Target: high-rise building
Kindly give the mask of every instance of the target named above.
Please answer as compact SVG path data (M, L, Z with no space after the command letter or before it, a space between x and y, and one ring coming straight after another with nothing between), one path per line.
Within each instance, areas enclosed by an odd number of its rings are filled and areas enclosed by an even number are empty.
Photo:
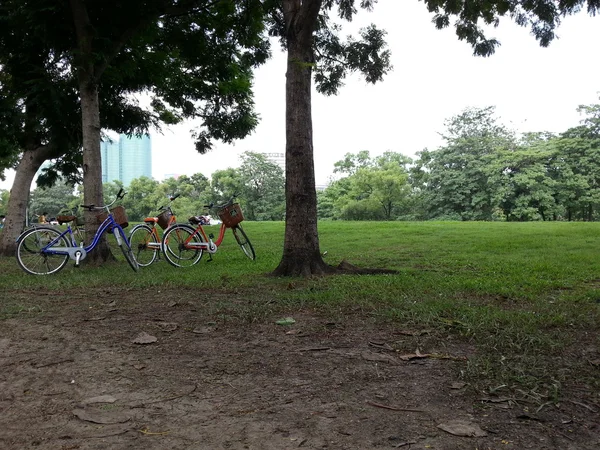
M143 176L150 178L152 177L151 148L151 141L149 135L144 135L140 137L133 136L129 137L125 135L120 135L119 144L120 150L120 173L122 181L125 187L134 179Z
M106 141L101 143L102 173L102 182L111 182L117 180L123 183L124 186L128 186L132 180L144 176L152 178L152 166L151 141L149 135L144 135L140 137L133 136L129 137L121 133L118 143L114 141Z
M101 141L101 152L102 174L102 183L111 182L117 180L121 181L120 172L120 153L118 141L109 140L109 141Z

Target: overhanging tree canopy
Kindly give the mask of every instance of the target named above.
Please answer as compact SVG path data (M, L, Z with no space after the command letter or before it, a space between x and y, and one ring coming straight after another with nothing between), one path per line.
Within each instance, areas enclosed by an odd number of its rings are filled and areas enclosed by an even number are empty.
M206 151L214 138L227 142L245 136L256 124L251 91L251 68L265 60L268 54L268 44L261 33L263 28L261 3L257 0L240 3L232 0L210 1L193 0L184 2L159 0L118 2L114 1L76 0L59 4L49 0L2 0L0 6L10 20L5 21L11 41L6 47L16 54L23 50L22 41L43 42L47 50L43 55L43 62L53 70L58 70L69 79L78 101L79 120L67 120L60 114L52 115L80 133L78 148L83 147L84 201L89 204L102 204L100 150L100 128L112 128L127 133L144 131L160 122L174 123L183 118L200 118L204 124L196 133L197 150ZM122 108L123 99L131 100L131 94L148 90L154 96L151 108L146 110L137 106L127 109ZM134 119L143 124L141 129L124 128L123 123ZM72 151L62 161L62 168L73 167ZM89 214L87 228L93 231L97 226L94 216ZM94 252L103 259L108 256L106 247L104 253ZM44 93L45 86L40 84L37 89Z

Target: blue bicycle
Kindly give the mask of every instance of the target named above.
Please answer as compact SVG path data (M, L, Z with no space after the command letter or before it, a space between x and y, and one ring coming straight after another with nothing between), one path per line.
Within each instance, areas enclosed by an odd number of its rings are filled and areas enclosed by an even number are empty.
M113 204L124 197L125 193L121 188L114 201L105 206L81 205L90 211L102 211L99 217L102 221L90 245L84 246L83 242L77 243L74 232L69 223L66 230L62 231L51 226L39 226L25 231L17 238L17 260L20 267L29 274L36 275L49 275L60 271L67 263L69 258L74 260L76 267L98 244L104 232L112 232L126 260L134 271L138 271L139 267L134 257L123 227L128 226L123 207L119 206L113 210L109 209Z

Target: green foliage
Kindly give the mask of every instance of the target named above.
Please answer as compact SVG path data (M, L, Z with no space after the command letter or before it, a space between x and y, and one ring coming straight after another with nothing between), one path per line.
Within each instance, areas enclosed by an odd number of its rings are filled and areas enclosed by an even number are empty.
M269 161L265 155L246 151L242 156L242 163L238 171L241 183L239 194L243 200L245 218L252 220L282 220L285 213L285 180L283 170L277 165Z
M453 0L424 0L428 10L434 14L433 22L438 29L449 27L452 19L458 39L467 41L472 47L475 55L486 56L493 54L500 42L495 39L486 37L484 28L490 29L498 25L502 17L508 16L520 26L530 27L531 32L543 47L548 46L556 37L555 30L559 25L563 16L577 13L587 5L587 10L590 15L595 15L600 8L600 4L595 0L568 0L557 2L550 2L546 0L509 1L505 0L488 0L476 2L461 2Z
M65 210L72 211L74 207L74 203L77 198L74 194L74 187L63 180L50 187L38 187L31 192L29 211L31 216L29 220L35 220L33 215L41 215L44 211L48 214L45 216L49 219L57 216L60 212Z
M444 217L453 216L465 220L492 220L495 207L492 201L492 192L489 186L487 168L499 150L514 148L515 139L511 132L499 124L494 115L494 107L483 109L469 109L446 121L447 131L444 137L448 145L434 151L423 150L420 155L420 166L424 173L421 180L425 194L424 199L427 204L429 217Z
M345 78L352 73L359 73L371 84L381 80L392 68L390 62L390 52L384 39L386 32L372 25L359 30L359 39L349 36L345 42L339 35L342 27L329 16L333 12L344 20L351 21L358 11L357 5L362 9L371 10L375 2L371 0L316 1L312 0L304 2L300 8L291 0L269 0L264 2L267 15L266 21L269 35L278 37L284 49L289 49L290 27L285 23L284 10L289 12L288 20L295 24L292 28L299 32L303 28L316 29L311 40L312 48L303 49L303 53L310 56L307 60L299 61L302 66L312 69L317 91L327 95L337 94ZM302 23L309 19L311 23Z
M349 174L348 176L332 183L319 197L319 202L324 204L319 207L319 218L337 218L349 220L393 220L406 213L406 208L409 202L410 190L407 167L411 160L403 155L391 152L387 152L377 158L371 158L368 151L362 151L357 154L346 154L344 160L336 162L334 172Z
M419 159L411 171L411 181L416 188L425 213L423 218L438 219L483 220L595 220L600 202L600 141L597 132L597 105L578 108L589 115L582 121L582 125L557 136L547 133L530 133L517 140L511 131L498 124L493 108L468 110L448 121L447 145L433 151L425 150L419 154Z
M345 155L344 159L334 164L334 173L343 175L318 196L320 218L356 220L497 220L516 221L579 220L591 221L600 219L600 105L588 105L577 108L584 115L581 125L557 135L545 132L527 133L519 138L499 122L493 107L468 109L446 121L445 144L437 149L420 151L415 162L398 153L388 152L377 158L371 158L368 151Z
M162 207L167 205L169 196L179 194L172 207L180 221L186 221L189 216L208 213L204 206L213 203L217 205L225 203L235 194L242 205L245 217L249 220L282 220L285 212L284 185L283 171L280 167L268 161L264 155L250 152L242 154L242 163L239 169L230 168L214 172L210 181L202 174L198 173L191 176L182 176L165 180L161 182L145 177L134 179L126 189L127 193L121 203L127 210L128 218L132 221L141 221L146 217L156 215ZM111 202L122 185L118 183L104 183L104 202Z
M9 191L4 189L0 189L0 214L2 215L6 215L8 203L9 195L10 197L10 193Z

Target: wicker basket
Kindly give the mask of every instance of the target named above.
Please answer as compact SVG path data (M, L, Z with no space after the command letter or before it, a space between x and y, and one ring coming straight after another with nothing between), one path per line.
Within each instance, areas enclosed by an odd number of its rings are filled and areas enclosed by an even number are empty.
M124 206L118 206L111 210L114 219L122 228L126 228L129 225ZM102 223L107 217L107 212L103 212L96 216L99 223Z
M239 203L235 203L225 207L218 211L218 214L225 226L231 228L238 224L244 220L243 214Z
M157 222L160 227L164 230L168 228L170 220L173 215L171 211L167 210L166 210L161 213L161 214L157 216L158 221Z

